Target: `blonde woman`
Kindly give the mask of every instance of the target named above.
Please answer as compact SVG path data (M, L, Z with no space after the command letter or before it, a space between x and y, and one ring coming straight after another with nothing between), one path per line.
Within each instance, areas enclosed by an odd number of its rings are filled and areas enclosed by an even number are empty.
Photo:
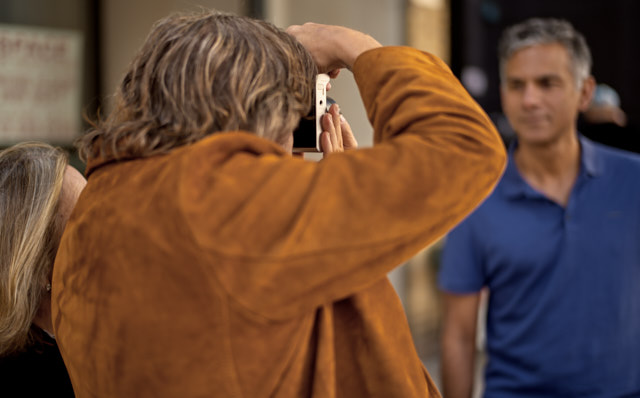
M40 392L55 396L73 396L70 382L52 333L50 301L52 267L62 233L74 205L86 181L76 170L68 165L67 156L63 151L43 143L30 142L16 145L0 152L0 371L3 393L14 392L20 396L37 396Z

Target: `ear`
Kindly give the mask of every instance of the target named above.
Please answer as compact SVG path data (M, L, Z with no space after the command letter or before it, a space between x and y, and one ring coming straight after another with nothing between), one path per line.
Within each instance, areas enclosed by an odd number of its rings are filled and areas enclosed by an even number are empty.
M595 90L596 82L593 76L588 76L584 81L580 92L579 107L579 111L583 112L587 110L590 104Z

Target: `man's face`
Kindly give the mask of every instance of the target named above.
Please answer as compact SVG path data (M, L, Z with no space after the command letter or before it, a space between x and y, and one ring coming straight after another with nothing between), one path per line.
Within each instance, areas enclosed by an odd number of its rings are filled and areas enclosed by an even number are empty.
M501 96L503 109L518 137L521 143L543 145L552 143L568 135L575 134L578 111L587 107L591 92L584 86L579 89L576 85L572 72L570 58L566 49L559 44L545 44L527 47L514 53L505 66L503 83L501 87Z

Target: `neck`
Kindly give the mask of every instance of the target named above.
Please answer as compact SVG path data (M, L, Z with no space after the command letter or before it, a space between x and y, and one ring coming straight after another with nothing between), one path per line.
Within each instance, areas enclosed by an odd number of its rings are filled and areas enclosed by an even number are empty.
M580 164L580 145L576 134L569 134L554 142L542 145L520 142L514 154L515 163L521 175L531 186L562 206L566 206L570 192L578 175Z
M54 337L53 330L51 311L51 303L50 294L47 294L43 300L37 313L35 319L34 317L33 323L48 334L53 338Z

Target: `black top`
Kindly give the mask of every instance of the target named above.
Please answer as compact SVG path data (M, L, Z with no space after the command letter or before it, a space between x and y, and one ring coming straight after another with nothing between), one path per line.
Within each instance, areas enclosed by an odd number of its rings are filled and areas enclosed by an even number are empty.
M0 357L0 396L8 398L17 397L58 397L62 398L75 397L69 377L55 341L46 333L35 327L31 331L41 339L25 350L5 357Z

